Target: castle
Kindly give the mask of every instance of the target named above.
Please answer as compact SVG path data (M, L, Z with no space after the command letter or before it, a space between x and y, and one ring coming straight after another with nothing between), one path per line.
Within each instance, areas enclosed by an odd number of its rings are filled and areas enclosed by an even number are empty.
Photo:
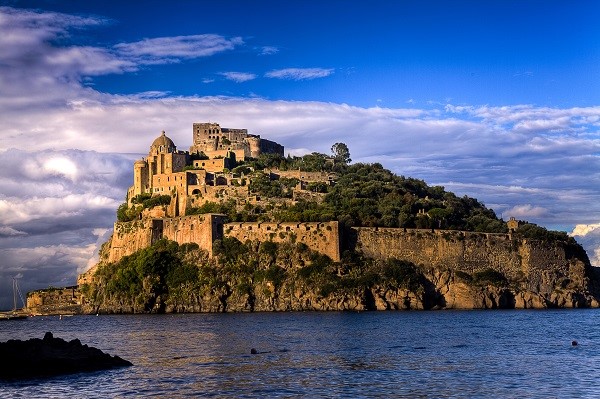
M247 161L263 154L284 155L284 147L278 143L248 134L246 129L221 128L218 123L193 123L193 143L189 151L178 151L176 145L164 132L152 142L148 156L134 163L134 185L128 188L127 203L128 207L135 207L138 196L155 196L167 195L171 197L168 205L158 206L143 210L138 220L115 222L106 261L110 263L119 261L123 257L149 246L161 239L168 239L182 243L196 243L212 256L213 242L226 236L240 239L279 242L297 240L337 261L340 261L338 222L315 223L311 222L297 223L225 223L225 215L215 214L190 215L188 211L209 202L221 202L232 198L240 208L248 203L265 205L268 200L251 194L248 183L252 177L231 171L239 161ZM278 199L281 203L294 201L299 198L318 197L323 195L305 190L308 183L319 182L334 185L335 174L324 172L268 170L261 171L271 180L290 178L298 180L292 199ZM88 282L97 268L93 268L78 278L78 284Z
M134 184L128 190L128 203L131 207L133 199L142 194L159 195L173 195L174 199L168 215L173 216L184 215L187 208L199 205L192 197L214 196L217 186L233 186L233 175L226 173L235 166L237 161L244 161L266 153L284 156L284 147L278 143L260 138L260 136L248 134L247 129L238 129L222 128L216 123L193 123L193 143L189 151L178 151L176 145L164 132L152 142L147 158L134 162Z

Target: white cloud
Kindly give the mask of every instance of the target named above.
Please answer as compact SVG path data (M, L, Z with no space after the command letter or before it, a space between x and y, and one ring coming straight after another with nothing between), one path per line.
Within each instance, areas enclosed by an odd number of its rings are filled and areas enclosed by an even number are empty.
M576 225L570 235L575 237L580 236L585 236L591 233L593 233L600 234L600 223L595 223L597 224L577 225Z
M145 64L154 64L172 62L177 62L182 59L190 59L211 56L218 53L232 50L236 47L244 43L240 37L226 38L222 36L214 34L167 37L151 38L131 43L121 43L114 46L118 53L125 58L134 60L138 63Z
M281 79L298 80L310 80L312 79L326 77L334 73L334 69L330 68L288 68L284 69L274 70L266 73L265 77Z
M221 72L223 73L219 73L227 79L235 82L240 83L252 80L256 78L256 75L252 73L240 72Z
M533 206L530 204L526 204L524 205L517 205L505 211L504 214L507 218L514 217L518 219L526 220L530 220L534 218L539 218L547 215L548 210L542 207L538 206Z
M600 267L600 223L595 223L593 224L585 224L577 225L569 235L573 236L586 250L592 265Z
M279 50L277 47L271 46L263 46L261 50L260 55L270 55L275 54L279 52Z

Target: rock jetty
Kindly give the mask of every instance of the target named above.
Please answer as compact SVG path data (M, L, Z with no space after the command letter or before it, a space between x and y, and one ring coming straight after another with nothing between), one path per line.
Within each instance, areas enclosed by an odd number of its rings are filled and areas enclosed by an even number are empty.
M96 348L84 345L77 339L66 341L60 338L54 338L52 332L47 332L42 339L34 338L26 341L16 340L10 340L6 342L0 343L0 379L6 380L36 378L83 372L90 372L121 367L132 366L132 363L117 356L112 356Z

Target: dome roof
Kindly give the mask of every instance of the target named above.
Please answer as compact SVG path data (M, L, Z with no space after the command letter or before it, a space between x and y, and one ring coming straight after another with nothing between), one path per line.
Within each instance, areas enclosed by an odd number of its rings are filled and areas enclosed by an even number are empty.
M162 133L159 137L154 140L151 146L152 147L159 149L162 147L166 152L170 152L174 151L176 147L174 143L170 138L165 135L165 131L162 131Z

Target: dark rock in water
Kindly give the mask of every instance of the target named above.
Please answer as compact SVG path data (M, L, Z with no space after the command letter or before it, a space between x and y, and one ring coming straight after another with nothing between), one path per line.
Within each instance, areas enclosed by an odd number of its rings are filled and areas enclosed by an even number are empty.
M258 352L255 348L251 348L251 349L250 353L253 354L258 354Z
M77 339L68 342L62 339L53 337L52 333L47 332L42 340L36 338L25 341L17 340L10 340L6 342L0 343L0 379L16 379L41 377L83 372L88 372L121 367L132 366L130 362L119 357L107 354L98 349L84 345Z

